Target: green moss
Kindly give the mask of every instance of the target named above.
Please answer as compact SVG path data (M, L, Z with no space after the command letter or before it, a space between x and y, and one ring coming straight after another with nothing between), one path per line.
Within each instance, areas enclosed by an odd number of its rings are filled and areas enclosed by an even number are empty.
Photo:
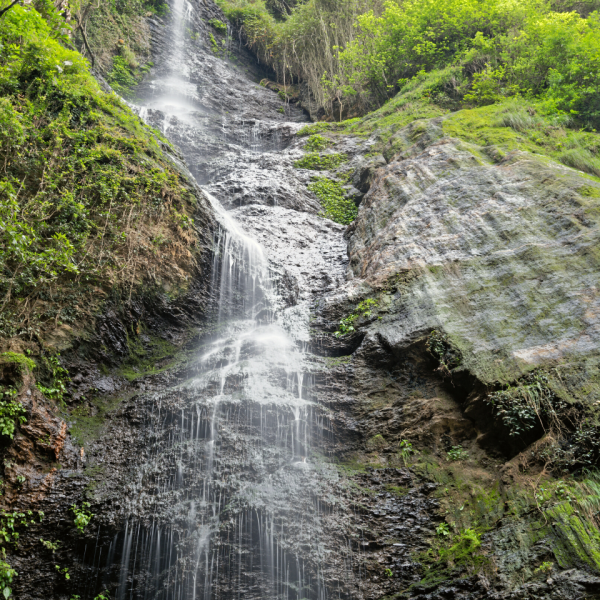
M320 154L316 152L312 152L307 154L300 159L294 162L294 167L299 168L313 170L335 170L343 163L348 161L348 157L344 154L335 153L327 154Z
M20 369L24 369L30 372L32 372L37 366L34 360L22 354L13 352L5 352L0 355L0 363L9 364L13 364L17 365Z
M405 487L399 486L395 486L390 484L386 484L385 487L387 491L399 497L402 497L406 495L409 491L409 489Z
M387 444L385 438L381 434L377 434L368 440L367 441L367 448L371 449L380 450L384 448Z
M314 178L308 187L308 190L314 192L324 210L319 216L330 219L338 223L346 225L354 221L358 212L356 205L352 200L345 198L345 191L340 183L331 179L324 177Z
M78 445L85 446L102 436L102 431L106 424L108 415L117 409L128 396L100 396L89 398L86 404L84 404L70 411L70 417L69 432Z
M595 133L570 129L563 114L544 114L544 108L540 103L520 101L508 100L501 103L469 110L461 110L445 118L443 122L443 130L446 135L483 147L493 148L492 152L500 159L511 151L519 150L546 156L594 176L600 177L600 161L595 157L600 143L600 136Z
M318 134L310 135L303 149L308 152L317 152L325 149L333 144L332 140Z
M600 198L600 187L583 186L578 189L578 191L582 196L592 198Z
M318 122L312 124L303 126L297 133L298 136L314 135L324 131L333 130L337 129L337 124L333 123L325 122Z
M341 365L344 365L350 363L352 359L352 356L344 356L340 357L325 357L325 364L327 368L335 368Z
M553 550L559 565L563 568L573 567L573 563L590 568L600 573L600 532L594 523L569 502L564 502L546 510L546 516L552 520L553 540Z
M168 341L163 339L158 336L144 333L142 329L140 334L132 335L128 334L128 342L130 353L119 370L120 374L130 381L134 381L145 376L157 374L173 367L182 357L177 355L177 347ZM141 338L145 337L145 341Z

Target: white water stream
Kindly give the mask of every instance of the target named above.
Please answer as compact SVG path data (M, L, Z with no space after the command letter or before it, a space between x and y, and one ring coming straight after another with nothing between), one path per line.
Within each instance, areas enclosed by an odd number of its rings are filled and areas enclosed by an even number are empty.
M321 515L326 509L318 498L324 484L336 475L318 460L319 441L329 434L326 412L313 402L311 355L307 352L309 312L305 302L287 308L277 292L276 277L262 248L223 208L217 199L206 193L220 227L215 237L211 286L217 303L213 333L199 350L195 363L196 376L182 384L155 394L145 424L150 452L131 482L135 493L130 505L121 508L126 517L124 531L116 535L107 552L93 550L98 575L82 593L85 600L111 584L111 574L119 573L114 596L119 600L210 600L214 598L254 598L296 600L322 600L339 597L323 574L327 540L322 539ZM150 110L163 114L163 131L168 137L170 124L194 114L196 101L203 93L188 81L185 48L186 25L194 10L187 0L174 0L172 24L173 49L169 62L169 75L151 83L156 93L147 105L137 108L143 119ZM261 125L256 123L242 142L259 150Z

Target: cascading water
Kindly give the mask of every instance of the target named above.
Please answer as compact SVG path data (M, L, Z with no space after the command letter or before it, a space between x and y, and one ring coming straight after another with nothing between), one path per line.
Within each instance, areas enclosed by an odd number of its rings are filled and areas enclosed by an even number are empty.
M145 411L145 441L131 479L129 505L121 507L125 525L107 547L95 546L91 562L95 573L81 592L83 600L91 599L102 589L112 589L117 600L209 600L213 598L308 599L351 598L348 583L327 576L327 569L345 570L349 582L357 574L348 542L335 531L335 513L351 510L342 500L330 497L330 488L339 483L339 473L322 458L332 434L328 412L313 397L313 358L308 351L309 311L306 298L289 305L277 290L281 275L256 241L245 233L214 197L207 193L219 225L214 240L212 291L215 298L213 332L205 337L193 364L195 375L180 385L138 399ZM152 82L150 100L139 112L169 135L171 123L187 119L196 134L202 136L201 99L206 92L188 82L184 29L194 10L186 0L174 0L172 24L173 50L163 77ZM261 122L243 124L240 143L256 153L266 148L261 139ZM227 131L227 120L219 118L217 130Z

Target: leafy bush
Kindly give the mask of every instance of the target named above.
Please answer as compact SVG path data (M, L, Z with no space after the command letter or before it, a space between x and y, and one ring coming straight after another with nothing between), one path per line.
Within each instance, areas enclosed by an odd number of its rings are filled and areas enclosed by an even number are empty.
M76 527L81 533L87 527L94 515L89 511L90 503L86 502L83 502L81 507L77 507L74 503L71 508L71 509L75 516L74 522Z
M556 396L550 387L547 375L540 371L534 371L526 375L513 385L489 394L486 401L493 409L494 416L498 417L508 430L510 436L518 436L533 429L537 424L551 423L561 427L558 421L558 414L566 408L566 404Z
M481 534L470 528L467 528L454 538L452 546L449 548L440 550L440 555L442 559L455 564L469 558L472 554L478 550L481 545Z
M53 553L60 547L60 542L52 542L48 540L44 540L43 538L40 538L40 541L45 548Z
M457 461L464 460L468 458L468 452L463 449L461 445L457 445L452 447L447 453L447 461Z
M340 183L324 177L314 178L307 190L314 192L319 200L324 210L319 215L330 219L338 223L347 225L353 221L356 217L358 210L356 206L352 200L345 198L345 192Z
M6 599L10 598L12 594L12 590L10 586L14 578L18 576L17 571L13 569L10 565L3 560L0 560L0 587L2 590L3 597Z
M0 435L4 435L13 439L17 424L26 422L26 411L22 404L11 398L16 395L16 391L5 388L0 393L0 424Z
M113 88L122 95L126 95L129 89L136 85L137 80L130 64L124 56L115 56L113 60L113 65L112 70L108 73L107 78L108 81Z
M15 530L19 526L27 527L31 524L35 523L32 510L28 510L26 513L18 512L7 512L3 511L0 516L0 539L2 560L0 560L0 588L5 599L8 599L12 593L10 586L12 580L19 575L4 559L6 558L6 550L5 545L10 544L16 547L19 537L19 533ZM38 511L39 523L43 520L44 514L42 511Z
M262 1L222 0L224 11L242 33L248 45L277 71L280 79L289 80L295 76L307 81L313 95L329 114L341 120L348 111L365 111L382 104L423 74L456 66L461 74L427 98L455 109L456 103L484 105L509 97L538 97L547 102L549 109L571 115L592 128L600 125L600 15L587 9L575 12L564 3L529 0L499 3L493 0L407 0L401 3L372 0L309 0L277 21Z
M459 349L455 348L450 341L447 335L434 329L430 334L427 340L427 348L430 354L438 360L439 364L438 368L444 375L449 375L451 370L459 366L462 362L462 355Z
M419 452L413 447L412 443L405 439L400 441L399 449L399 453L401 461L406 465L412 456Z

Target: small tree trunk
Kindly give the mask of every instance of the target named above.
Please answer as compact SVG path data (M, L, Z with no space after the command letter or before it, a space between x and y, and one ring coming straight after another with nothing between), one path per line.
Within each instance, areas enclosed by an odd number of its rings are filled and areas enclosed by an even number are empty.
M81 32L84 43L86 49L90 55L91 59L91 63L92 69L94 68L95 64L95 58L88 43L84 28L80 20L78 18L78 26Z

